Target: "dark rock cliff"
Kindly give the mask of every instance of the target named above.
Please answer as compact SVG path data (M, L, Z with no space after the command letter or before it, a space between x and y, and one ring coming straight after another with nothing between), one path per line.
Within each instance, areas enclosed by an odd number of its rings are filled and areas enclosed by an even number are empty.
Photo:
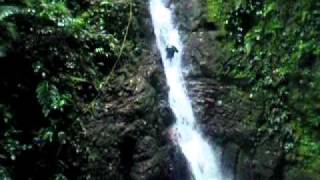
M143 49L141 55L117 71L116 76L112 81L102 97L99 110L100 116L87 122L86 125L91 153L88 170L91 174L90 177L94 179L155 180L177 179L186 180L188 172L187 164L178 149L171 144L167 138L167 130L174 120L173 115L167 101L167 87L159 53L155 44L151 20L148 8L148 2L140 0L139 5L138 25L142 31L135 36L141 42Z
M91 175L95 179L104 179L163 180L167 179L184 180L188 179L188 168L184 158L176 147L169 142L166 136L166 132L175 119L167 103L167 87L159 53L155 45L147 1L141 1L139 25L143 31L136 36L143 42L144 49L142 54L131 64L125 66L117 71L117 76L106 91L100 106L100 117L90 121L86 124L93 153L89 163L89 170L95 172ZM205 22L203 15L203 7L200 1L193 0L176 0L170 2L176 13L176 19L185 45L184 64L187 70L185 74L190 95L197 118L205 134L213 145L217 145L221 150L219 155L221 159L224 173L228 177L239 180L256 180L281 179L282 163L282 139L276 135L272 137L267 137L259 133L255 125L262 113L263 105L259 102L252 102L250 98L238 92L233 84L221 79L218 75L222 68L224 60L228 58L220 47L219 40L220 33L215 24Z
M191 0L174 0L177 20L185 46L184 65L188 70L185 74L190 95L193 101L193 105L197 118L200 123L205 135L209 138L212 143L221 147L221 152L220 156L222 163L225 176L233 179L242 180L253 180L282 179L281 175L283 166L283 141L276 133L272 137L261 134L256 126L263 111L263 102L253 102L251 98L238 92L237 87L220 76L223 64L228 57L223 51L219 39L221 33L216 25L205 21L204 14L205 8L201 1Z

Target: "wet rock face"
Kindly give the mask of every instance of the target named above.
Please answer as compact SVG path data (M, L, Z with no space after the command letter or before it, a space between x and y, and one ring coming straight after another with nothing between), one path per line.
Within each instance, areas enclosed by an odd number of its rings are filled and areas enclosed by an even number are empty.
M188 180L189 172L186 161L179 149L172 144L167 138L167 131L174 121L174 117L168 103L167 91L168 91L159 53L154 42L150 17L148 13L148 6L147 1L141 0L141 10L140 19L141 27L145 33L138 37L144 45L145 48L142 54L134 60L130 61L116 72L116 77L112 79L104 93L98 108L100 115L87 122L85 126L89 140L88 147L90 150L90 158L88 170L91 178L98 180L110 179L123 180Z
M174 118L167 101L167 88L164 75L161 69L160 58L158 54L144 54L135 73L125 72L129 75L120 75L112 84L107 91L103 101L100 119L94 120L88 123L87 127L89 136L92 141L90 146L93 150L92 160L89 163L95 179L154 180L188 180L189 174L189 170L185 159L179 149L173 145L167 137L167 131L169 127L173 122Z
M281 174L283 163L283 147L281 138L276 133L272 137L262 134L257 131L256 125L263 112L263 102L254 102L246 95L239 93L237 87L233 84L219 79L222 69L223 64L228 58L221 47L219 40L220 33L214 23L205 22L204 14L205 8L202 6L201 1L191 0L174 0L177 20L181 32L185 48L183 59L186 69L185 76L187 80L187 87L193 102L194 111L202 129L211 142L221 147L221 158L223 171L227 178L242 180L255 180L282 179Z
M92 121L87 124L88 135L92 141L90 143L90 147L93 152L90 164L95 179L131 179L135 180L164 179L169 179L169 175L164 172L170 172L170 169L166 166L170 153L170 145L166 139L166 135L164 132L173 121L173 117L166 100L166 85L164 79L164 75L160 68L159 57L157 54L149 54L147 51L141 58L140 64L136 66L137 70L127 71L130 67L124 67L123 72L119 71L118 77L113 80L107 90L101 104L101 117Z

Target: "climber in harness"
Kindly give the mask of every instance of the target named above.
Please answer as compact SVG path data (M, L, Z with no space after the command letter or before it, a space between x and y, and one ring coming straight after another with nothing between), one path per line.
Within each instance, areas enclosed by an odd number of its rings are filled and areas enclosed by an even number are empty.
M166 0L165 2L165 6L168 8L170 8L171 4L173 4L173 0Z
M178 145L179 141L181 138L181 134L179 133L177 128L173 129L172 128L169 132L169 139L174 143L172 144Z
M172 45L171 47L167 46L166 49L167 55L167 59L172 60L174 56L174 54L179 52L177 48L176 47Z

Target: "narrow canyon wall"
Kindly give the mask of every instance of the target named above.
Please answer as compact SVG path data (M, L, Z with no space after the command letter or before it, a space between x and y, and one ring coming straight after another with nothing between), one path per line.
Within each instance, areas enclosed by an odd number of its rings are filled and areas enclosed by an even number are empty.
M188 70L185 74L193 104L198 119L201 123L205 135L210 139L212 143L221 147L221 153L220 155L225 174L229 177L239 180L255 180L282 179L283 161L283 140L276 134L272 137L267 136L260 134L256 126L263 111L263 102L254 102L248 97L241 94L233 82L220 76L224 64L229 58L222 48L219 39L221 36L221 32L217 25L211 22L207 22L205 16L206 7L204 2L195 0L177 0L173 2L176 8L177 22L180 28L183 38L185 46L184 63Z
M160 56L155 43L152 25L148 7L148 1L141 0L137 0L139 11L137 23L141 32L130 32L136 34L136 38L141 44L142 53L117 71L109 86L102 96L100 105L98 110L100 115L91 119L86 122L86 128L88 132L88 143L93 152L92 153L87 171L92 173L90 175L93 179L142 180L165 180L176 179L187 180L188 169L184 158L176 147L174 147L167 137L167 133L168 129L173 122L174 118L168 103L167 93L168 89L166 83Z

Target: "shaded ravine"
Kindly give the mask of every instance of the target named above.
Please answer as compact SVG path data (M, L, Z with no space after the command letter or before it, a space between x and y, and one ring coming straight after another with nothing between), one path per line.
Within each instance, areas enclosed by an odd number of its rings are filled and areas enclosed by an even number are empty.
M170 106L176 117L176 122L173 126L170 132L171 139L180 147L182 152L188 161L193 178L197 180L218 180L222 179L221 171L220 171L218 158L212 148L203 137L199 129L192 109L191 102L187 94L184 79L182 73L183 69L181 64L183 49L178 30L173 23L171 10L167 8L163 0L150 0L150 9L158 48L161 54L162 59L169 88L169 100ZM170 46L175 46L179 51L171 60L167 56L166 48Z

